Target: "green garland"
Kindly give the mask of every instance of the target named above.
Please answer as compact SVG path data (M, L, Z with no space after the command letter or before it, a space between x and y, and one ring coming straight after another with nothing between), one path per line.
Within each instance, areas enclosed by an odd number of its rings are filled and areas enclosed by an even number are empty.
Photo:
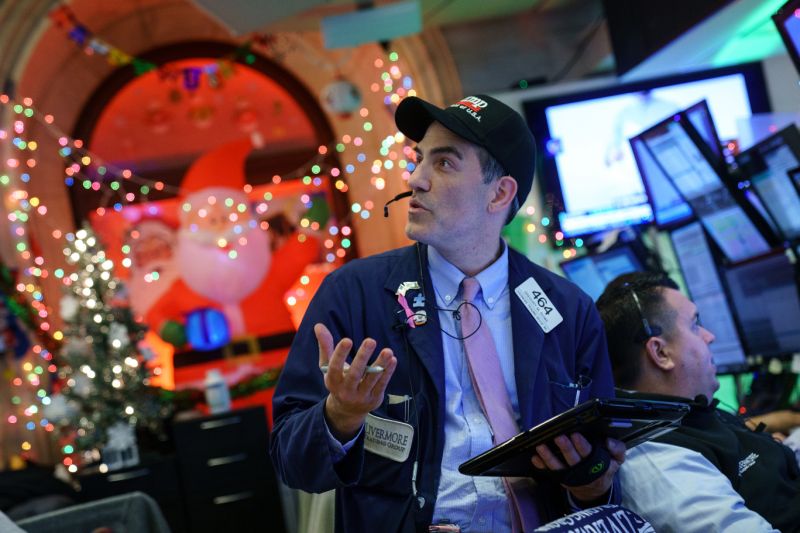
M27 328L27 332L46 348L51 353L55 356L60 351L61 343L48 334L42 331L38 326L39 322L38 315L23 295L16 288L16 272L0 261L0 297L4 297L6 305L11 313Z
M281 373L283 367L278 367L267 370L260 374L255 374L244 378L237 383L229 387L231 398L236 399L246 397L261 391L271 388L275 386ZM162 389L161 394L164 401L172 403L176 411L189 410L193 409L196 405L205 403L205 399L204 390L195 388L188 388L177 390L170 390Z
M235 399L249 396L255 393L275 386L282 370L282 367L270 369L259 375L253 375L245 378L230 388L231 398Z

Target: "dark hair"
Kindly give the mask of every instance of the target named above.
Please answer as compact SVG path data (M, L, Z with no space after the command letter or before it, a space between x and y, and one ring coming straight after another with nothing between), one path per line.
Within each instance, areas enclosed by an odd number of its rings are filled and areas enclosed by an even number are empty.
M487 149L481 146L475 145L480 165L484 183L489 184L503 176L510 175L498 160L489 153ZM506 224L510 222L516 214L520 207L520 203L516 194L506 219Z
M609 353L616 384L621 387L632 388L638 379L641 371L642 340L653 336L648 334L643 335L644 319L652 330L658 328L667 336L675 324L676 312L667 305L663 297L663 288L679 289L677 284L663 273L645 272L634 272L619 276L610 283L596 302L597 308L605 327ZM637 307L634 292L639 301L641 312Z
M502 165L483 147L476 145L477 154L481 168L484 183L488 184L502 176L509 174Z

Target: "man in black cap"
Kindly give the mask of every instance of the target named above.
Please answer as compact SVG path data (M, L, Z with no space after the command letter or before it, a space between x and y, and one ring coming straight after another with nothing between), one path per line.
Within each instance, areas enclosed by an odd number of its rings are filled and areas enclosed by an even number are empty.
M569 282L536 265L505 245L500 232L528 197L535 169L535 142L521 115L488 95L469 96L443 110L414 96L400 102L395 117L399 130L417 143L415 168L409 180L410 196L406 234L417 244L349 263L327 277L312 301L297 334L275 393L271 454L278 473L289 486L316 493L336 488L336 531L376 531L454 531L528 531L571 510L619 499L619 491L612 488L615 473L624 458L624 445L616 441L590 443L579 434L560 436L554 441L559 454L541 446L531 459L535 467L550 471L549 480L535 485L528 480L465 476L458 472L459 464L514 435L590 398L614 395L602 324L590 298Z

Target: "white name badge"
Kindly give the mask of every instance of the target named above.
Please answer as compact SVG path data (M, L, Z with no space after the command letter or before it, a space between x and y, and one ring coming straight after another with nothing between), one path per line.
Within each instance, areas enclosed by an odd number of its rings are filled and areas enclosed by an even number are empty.
M365 450L397 462L405 462L408 458L413 440L414 430L411 425L397 421L378 417L368 413L365 423Z
M545 333L548 333L563 321L563 317L549 299L536 280L531 277L515 288L515 292Z

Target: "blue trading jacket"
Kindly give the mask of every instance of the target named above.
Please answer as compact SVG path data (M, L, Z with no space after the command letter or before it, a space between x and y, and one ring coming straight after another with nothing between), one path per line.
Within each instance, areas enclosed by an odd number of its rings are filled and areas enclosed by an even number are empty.
M428 273L426 246L416 245L353 261L330 274L323 282L305 314L280 379L273 400L274 424L270 452L277 472L287 485L312 493L336 489L336 531L350 533L362 531L402 532L425 531L431 520L439 481L444 438L444 377L443 352L433 290ZM580 402L595 397L613 397L613 384L603 325L591 299L573 284L526 259L509 248L509 279L516 378L523 429L529 428L575 405L576 382L592 382L580 391ZM412 396L418 413L407 421L415 426L414 446L407 462L399 463L363 450L363 433L343 461L333 465L323 411L327 391L318 364L318 347L312 326L320 321L330 329L335 341L348 336L357 348L367 336L377 340L375 355L384 347L391 347L399 362L387 388L387 394ZM565 319L546 335L513 290L532 275ZM401 282L416 281L425 288L428 323L412 329L404 326L404 317L395 293ZM566 512L565 493L560 487L539 485L543 519L551 520ZM402 404L390 405L386 402L372 413L381 417L404 421L407 408ZM418 457L417 496L412 495L412 465Z

